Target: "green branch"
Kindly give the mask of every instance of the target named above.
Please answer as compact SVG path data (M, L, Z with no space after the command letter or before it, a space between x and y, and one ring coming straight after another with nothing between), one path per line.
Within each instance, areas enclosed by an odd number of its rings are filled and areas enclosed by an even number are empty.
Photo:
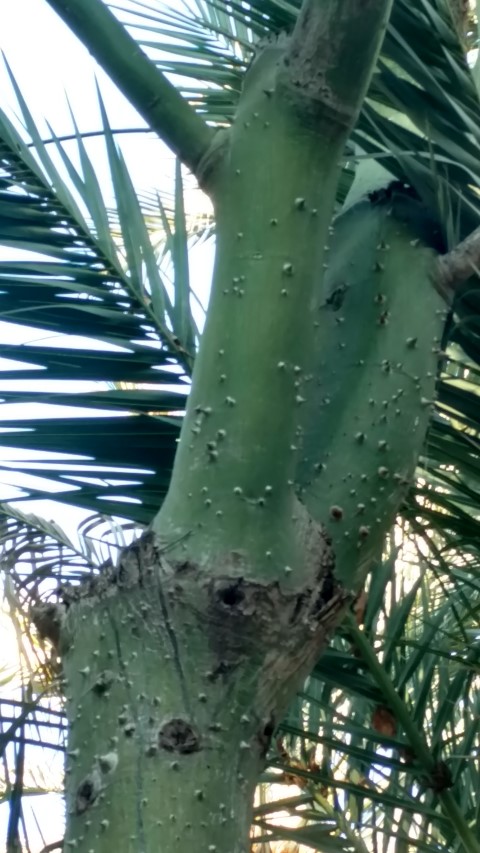
M214 132L181 96L177 90L140 48L124 27L101 0L48 0L49 4L82 42L148 124L193 173L197 173L198 167L210 144Z
M439 257L433 281L437 289L447 302L451 301L455 293L466 281L475 276L478 280L480 265L480 226L446 254Z
M324 0L320 3L316 0L304 0L292 36L285 60L285 83L299 95L304 95L306 110L311 114L318 112L322 115L326 108L337 122L350 128L356 119L363 102L386 30L392 6L392 0Z

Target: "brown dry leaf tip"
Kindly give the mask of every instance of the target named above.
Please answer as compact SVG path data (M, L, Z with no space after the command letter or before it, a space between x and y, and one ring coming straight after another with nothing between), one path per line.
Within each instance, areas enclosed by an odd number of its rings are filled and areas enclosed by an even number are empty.
M368 599L366 590L362 589L356 598L353 604L353 611L357 625L360 626L363 624L364 620L367 603Z
M397 732L397 722L392 712L386 707L386 706L380 705L374 709L371 721L372 728L380 734L390 737L395 737Z

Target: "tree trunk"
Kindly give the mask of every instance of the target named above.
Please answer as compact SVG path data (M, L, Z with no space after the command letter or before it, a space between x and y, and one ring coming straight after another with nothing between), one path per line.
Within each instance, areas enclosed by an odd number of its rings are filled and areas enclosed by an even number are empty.
M231 566L225 561L221 574L202 572L193 562L170 561L158 546L155 534L147 534L124 554L117 570L73 594L63 632L65 677L69 730L66 776L68 815L67 845L75 849L101 851L170 851L194 849L227 853L244 853L247 849L254 790L273 733L295 687L312 666L343 607L346 597L321 581L320 563L315 570L319 582L312 589L297 593L285 591L278 582L267 583L248 581L239 576L233 555ZM320 538L312 546L312 558L329 552Z
M297 446L285 449L267 404L256 444L250 435L254 467L239 449L251 422L233 414L248 408L249 371L239 373L236 405L227 404L215 367L206 368L204 394L194 385L169 496L151 531L123 553L118 568L68 593L60 632L70 735L67 765L68 845L94 853L197 849L233 853L246 853L254 790L272 735L295 691L313 665L381 547L412 474L423 442L434 386L445 309L430 280L435 254L415 233L393 197L361 203L337 221L325 289L320 291L312 315L322 328L323 348L312 359L314 382L295 369L303 356L294 333L282 367L271 357L272 393L270 400L284 429L292 410L303 415L290 426ZM230 337L215 330L224 351L218 360L235 371ZM275 375L284 380L285 414L275 396ZM296 383L301 381L305 403L295 405Z
M232 129L218 135L197 170L214 199L217 221L217 254L209 309L168 495L150 531L123 553L117 568L66 594L67 611L57 613L69 723L66 845L82 852L151 853L190 850L246 853L254 788L274 731L295 692L321 652L379 549L411 476L423 439L434 383L443 315L440 298L429 280L435 262L431 236L418 232L413 216L403 214L404 194L371 200L351 210L331 229L339 162L371 75L391 4L383 0L327 0L322 4L305 2L293 38L267 46L251 66Z

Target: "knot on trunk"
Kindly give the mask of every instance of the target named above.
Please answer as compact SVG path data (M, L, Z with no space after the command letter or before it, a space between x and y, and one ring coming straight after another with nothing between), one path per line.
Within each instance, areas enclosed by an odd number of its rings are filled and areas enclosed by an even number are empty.
M173 718L163 723L159 732L159 746L163 749L173 752L175 751L184 754L188 754L200 750L200 741L199 734L189 722L181 718Z

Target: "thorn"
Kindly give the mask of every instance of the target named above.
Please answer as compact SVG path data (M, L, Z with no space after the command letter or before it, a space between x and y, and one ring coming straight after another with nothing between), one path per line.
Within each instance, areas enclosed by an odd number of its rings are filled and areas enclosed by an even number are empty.
M342 507L335 505L331 507L330 508L329 512L331 518L336 521L340 521L343 517L344 513Z

